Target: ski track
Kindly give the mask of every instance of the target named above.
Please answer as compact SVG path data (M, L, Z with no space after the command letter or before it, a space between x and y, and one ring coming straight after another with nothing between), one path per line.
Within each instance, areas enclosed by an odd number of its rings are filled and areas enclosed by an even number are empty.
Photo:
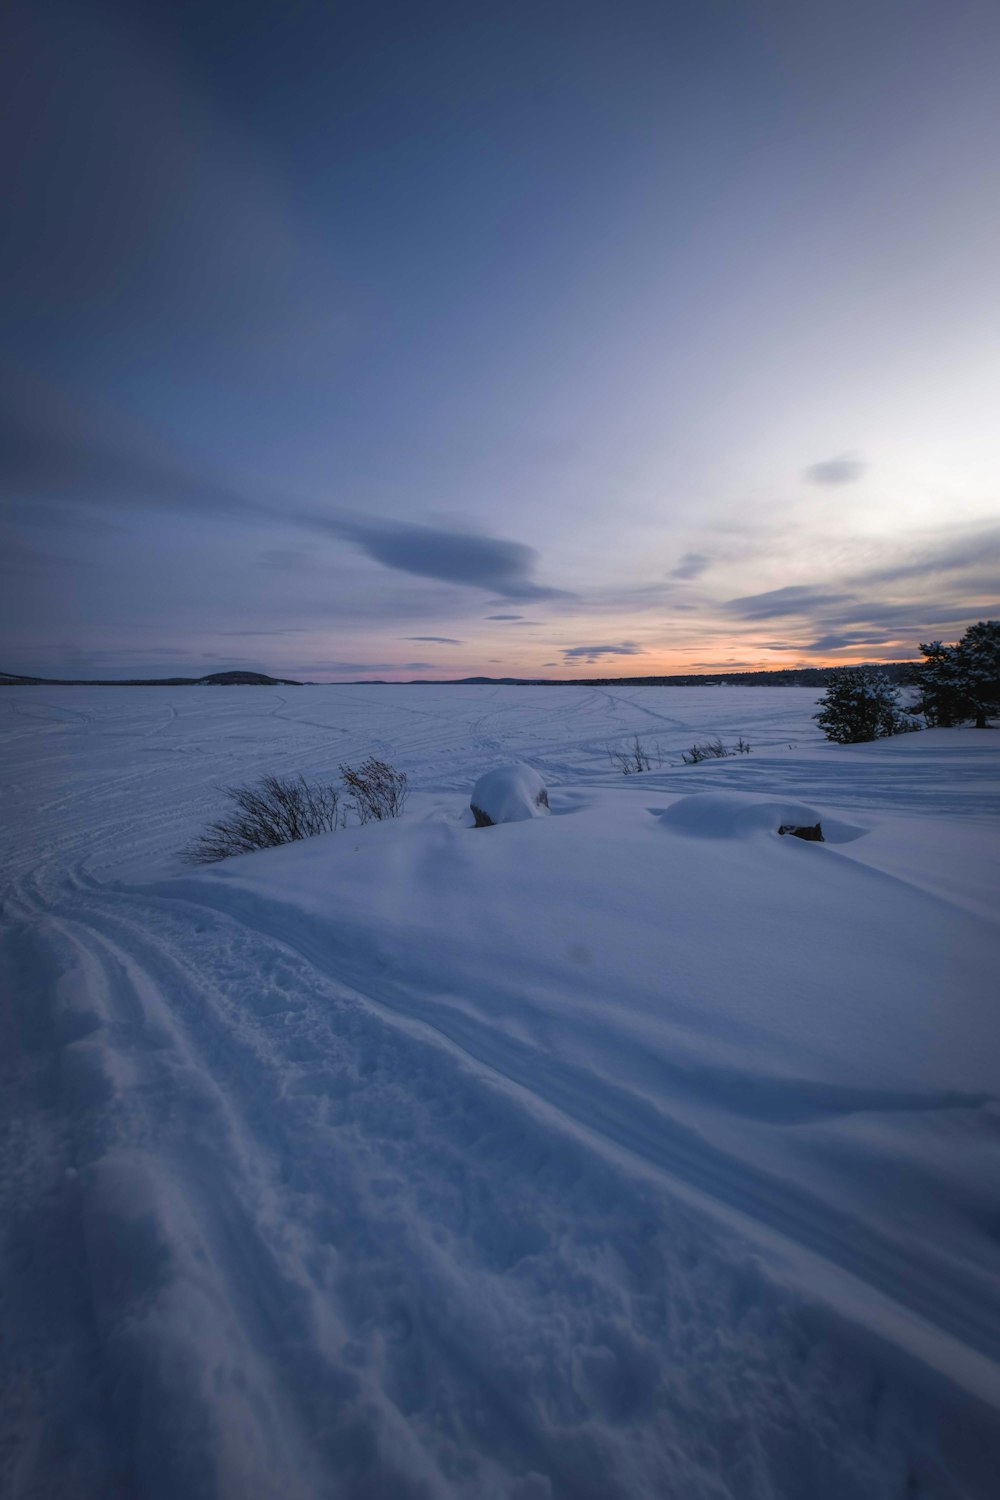
M698 768L697 789L744 789L911 813L1000 809L992 758L960 789L938 788L930 808L924 771L895 753L862 784L833 758L807 763L786 747L816 742L810 693L752 690L367 690L88 690L85 709L8 689L0 697L0 749L9 784L23 790L5 863L0 958L14 1004L5 1025L3 1190L18 1207L7 1223L0 1489L17 1496L495 1496L513 1500L637 1497L981 1497L998 1462L1000 1315L995 1276L950 1283L931 1244L917 1252L727 1153L670 1110L686 1085L680 1072L654 1100L638 1095L386 974L354 972L315 923L244 893L148 877L203 821L219 788L277 767L313 776L373 751L396 760L422 790L466 792L480 769L521 753L554 784L622 786L608 761L608 741L652 733L672 762L628 788L649 798L692 788L690 769L675 765L693 738L743 734L772 757ZM856 1111L997 1110L990 1094L920 1096L841 1091L811 1102L788 1089L787 1120ZM844 1296L820 1303L805 1290L816 1262L841 1275ZM97 763L82 752L95 734L105 750ZM29 1014L23 997L45 995L45 1007ZM853 1311L875 1305L867 1333Z
M815 1200L797 1196L786 1182L751 1171L743 1161L726 1157L661 1111L647 1106L590 1072L562 1064L478 1021L396 984L365 995L352 986L354 997L390 1020L419 1021L465 1060L520 1087L526 1097L657 1170L703 1194L712 1206L735 1210L755 1226L773 1230L791 1244L819 1254L900 1303L930 1324L1000 1364L1000 1307L983 1306L983 1289L964 1300L954 1295L931 1256L922 1263ZM317 974L331 976L327 935L322 928L311 934L303 920L243 896L249 920L243 924L243 942L263 936L307 962ZM979 1109L1000 1103L995 1095L957 1093L896 1095L872 1090L831 1090L826 1099L826 1113L884 1110ZM141 955L151 933L164 926L162 906L114 892L86 921L90 932L121 932L125 952ZM176 935L150 952L165 970L163 986L173 992L177 979L167 959L191 924L178 922ZM232 902L217 907L198 905L195 909L232 923ZM823 1114L823 1096L810 1089L813 1118ZM806 1101L792 1099L789 1117L796 1122ZM120 907L132 907L132 915L124 918Z

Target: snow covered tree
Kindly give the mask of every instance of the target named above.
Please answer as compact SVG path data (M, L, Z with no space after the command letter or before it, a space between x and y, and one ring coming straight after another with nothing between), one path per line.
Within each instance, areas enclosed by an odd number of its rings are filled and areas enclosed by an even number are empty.
M917 706L929 727L949 727L966 717L964 696L960 688L957 649L954 645L943 645L939 640L920 644L919 649L926 659L920 673L920 696Z
M926 659L920 675L921 694L918 708L929 725L946 727L972 718L977 727L985 727L989 716L1000 714L1000 621L986 620L970 626L956 645L943 645L938 641L920 644L920 650Z
M985 728L988 717L1000 714L1000 621L979 621L967 629L957 648L960 661L961 684L977 727Z
M861 666L834 669L830 674L826 691L818 702L821 712L814 716L828 739L840 743L864 742L906 731L913 726L898 707L899 689L877 667Z

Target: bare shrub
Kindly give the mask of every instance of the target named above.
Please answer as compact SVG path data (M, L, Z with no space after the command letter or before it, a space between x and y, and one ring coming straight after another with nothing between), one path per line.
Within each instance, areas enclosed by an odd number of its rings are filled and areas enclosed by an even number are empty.
M694 744L688 752L682 752L682 759L685 764L696 764L708 759L717 758L726 758L731 752L725 747L721 738L717 737L713 740Z
M651 769L653 763L651 754L636 735L631 744L613 749L609 747L609 755L612 763L625 775L637 774Z
M212 823L183 853L188 863L201 864L216 862L235 855L299 840L321 833L335 831L341 820L338 791L331 785L311 785L302 778L284 778L270 775L254 785L225 788L226 795L236 804L236 809L227 817Z
M719 736L713 740L694 744L688 752L682 752L682 760L685 765L697 764L703 761L716 758L726 758L751 752L751 746L741 736L733 747L727 747Z
M349 804L362 825L401 816L407 797L407 778L405 773L398 771L386 762L370 756L356 769L341 765L340 772L345 786L354 800Z

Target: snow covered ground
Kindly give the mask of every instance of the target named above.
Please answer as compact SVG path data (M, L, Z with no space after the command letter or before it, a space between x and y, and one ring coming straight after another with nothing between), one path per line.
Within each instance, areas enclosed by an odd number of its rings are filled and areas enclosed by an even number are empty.
M427 1497L888 1500L994 1496L1000 1464L1000 919L997 898L1000 732L935 731L864 746L827 746L816 732L810 689L322 688L0 689L0 744L6 832L0 921L2 1180L0 1492L20 1497ZM405 769L414 788L405 817L193 871L177 853L224 804L217 788L272 772L321 776L373 752ZM533 765L548 783L552 816L477 831L467 798L480 773L515 758ZM750 740L751 755L682 767L679 752L713 735ZM623 779L607 752L637 733L661 766ZM826 844L778 837L778 823L820 821Z

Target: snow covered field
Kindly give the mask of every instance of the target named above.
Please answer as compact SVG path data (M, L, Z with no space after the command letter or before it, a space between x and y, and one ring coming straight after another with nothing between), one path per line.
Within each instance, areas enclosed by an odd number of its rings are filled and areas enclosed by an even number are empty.
M6 828L0 922L2 1178L0 1492L19 1497L427 1497L888 1500L994 1496L1000 1468L1000 731L934 731L864 746L832 747L818 737L812 689L315 688L0 689L0 748ZM373 752L408 772L413 790L405 817L193 871L177 853L224 805L217 788L272 772L321 776ZM467 795L482 771L523 757L548 783L552 816L476 831ZM751 755L682 767L680 751L714 734L751 741ZM662 767L623 779L607 751L637 732ZM826 844L777 837L777 824L821 819Z

